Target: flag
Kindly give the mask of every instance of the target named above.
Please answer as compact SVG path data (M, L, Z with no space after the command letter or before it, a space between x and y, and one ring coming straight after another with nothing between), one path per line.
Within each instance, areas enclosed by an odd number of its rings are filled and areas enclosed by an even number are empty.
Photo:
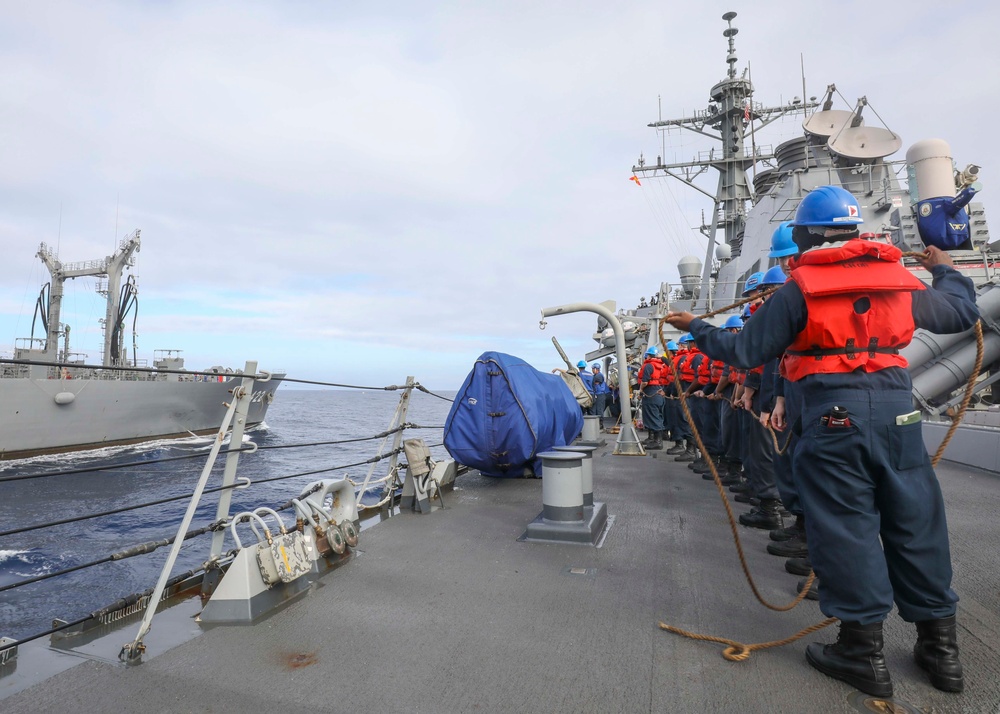
M749 99L746 100L744 115L744 122L749 122L751 118L751 103Z
M633 175L628 179L634 181L637 186L641 186L640 180L639 180L637 176Z

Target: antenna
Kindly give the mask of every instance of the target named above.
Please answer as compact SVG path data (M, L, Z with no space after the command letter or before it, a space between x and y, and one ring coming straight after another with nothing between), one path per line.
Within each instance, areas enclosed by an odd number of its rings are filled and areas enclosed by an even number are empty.
M119 209L120 196L120 192L116 194L116 216L114 234L114 244L116 247L118 238L117 235L118 231Z

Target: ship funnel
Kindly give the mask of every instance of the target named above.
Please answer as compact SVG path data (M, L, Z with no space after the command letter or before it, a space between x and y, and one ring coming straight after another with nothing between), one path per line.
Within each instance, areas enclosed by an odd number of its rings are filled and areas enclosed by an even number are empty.
M681 258L677 266L681 282L685 293L690 294L694 293L701 279L702 261L694 256L689 255Z

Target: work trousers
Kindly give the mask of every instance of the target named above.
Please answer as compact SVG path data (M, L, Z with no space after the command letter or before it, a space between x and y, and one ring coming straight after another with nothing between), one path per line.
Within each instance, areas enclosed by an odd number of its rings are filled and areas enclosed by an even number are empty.
M920 422L898 426L895 417L912 412L912 397L908 390L814 390L802 394L801 437L797 440L792 465L804 514L811 561L820 581L820 608L827 616L868 624L883 621L895 602L902 618L910 623L953 616L958 598L951 588L952 572L943 498L923 442ZM820 421L836 405L848 409L850 426L826 426Z

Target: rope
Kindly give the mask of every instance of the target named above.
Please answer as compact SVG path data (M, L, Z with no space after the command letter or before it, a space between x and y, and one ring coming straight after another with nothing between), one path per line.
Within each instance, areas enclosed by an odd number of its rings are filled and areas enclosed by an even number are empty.
M784 646L800 639L806 635L824 628L838 621L837 618L830 617L820 622L810 626L789 637L780 640L746 645L734 640L714 636L698 634L660 622L658 623L660 628L695 640L708 641L728 645L722 652L722 656L727 660L736 662L748 660L751 652L774 647Z
M943 455L956 429L963 419L967 407L970 402L982 365L984 349L983 339L982 322L978 321L975 326L975 330L977 341L977 355L975 364L966 387L966 391L959 410L943 440L931 461L932 465L936 467Z

